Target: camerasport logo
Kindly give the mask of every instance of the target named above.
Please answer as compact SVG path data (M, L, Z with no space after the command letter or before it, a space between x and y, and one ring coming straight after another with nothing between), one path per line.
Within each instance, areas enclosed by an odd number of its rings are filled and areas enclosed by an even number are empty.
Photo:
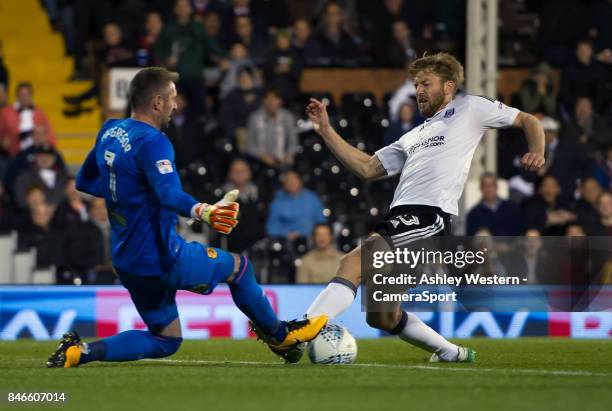
M233 338L246 338L254 335L250 331L247 317L235 306L229 290L217 288L212 295L202 296L185 291L178 291L176 299L182 329L183 339L205 339L218 337ZM133 304L127 291L123 290L99 290L96 294L96 337L107 337L126 330L135 329L145 330L146 326ZM264 290L265 293L275 312L277 312L278 300L276 293L270 290Z

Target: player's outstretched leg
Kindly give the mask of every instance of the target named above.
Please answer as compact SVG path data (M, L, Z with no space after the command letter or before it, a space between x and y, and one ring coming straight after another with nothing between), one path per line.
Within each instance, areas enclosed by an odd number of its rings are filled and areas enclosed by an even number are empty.
M341 260L335 276L331 279L327 286L316 298L306 312L306 317L311 318L320 315L327 315L329 319L333 319L348 309L354 301L361 278L361 248L360 246L343 256Z
M178 350L182 341L181 337L155 336L147 331L130 330L118 334L114 336L90 343L83 343L75 331L64 334L57 349L49 358L46 364L48 368L60 367L65 368L75 367L93 361L131 361L146 358L160 358L172 355Z
M227 281L234 301L237 306L251 321L259 336L271 347L274 352L285 352L291 347L303 342L309 341L315 338L327 322L328 317L324 315L319 315L306 320L280 321L273 310L268 299L256 280L253 268L249 260L245 257L236 256L239 260L239 266L234 276Z
M367 322L371 327L383 330L400 337L400 339L425 350L432 353L429 362L474 362L476 358L476 353L473 349L455 345L447 340L426 324L416 315L408 312L400 311L398 306L398 312L368 312L366 318Z

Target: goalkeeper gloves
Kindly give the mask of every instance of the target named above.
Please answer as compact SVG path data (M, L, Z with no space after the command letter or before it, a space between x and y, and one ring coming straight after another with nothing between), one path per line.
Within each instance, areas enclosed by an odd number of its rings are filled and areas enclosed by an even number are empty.
M234 227L238 224L239 204L236 202L239 192L238 190L232 190L225 194L221 200L213 205L205 203L200 203L195 206L192 213L193 217L199 220L204 221L214 229L214 230L223 234L230 234Z

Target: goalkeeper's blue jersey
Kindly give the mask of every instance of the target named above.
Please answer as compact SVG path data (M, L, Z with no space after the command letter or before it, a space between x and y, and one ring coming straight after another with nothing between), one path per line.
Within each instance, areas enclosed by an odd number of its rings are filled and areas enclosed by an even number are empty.
M98 134L95 145L87 157L77 176L77 189L105 199L111 226L112 263L119 271L139 275L158 275L172 272L177 256L185 241L176 233L177 214L190 217L191 208L197 203L194 198L183 192L174 161L174 150L167 136L159 130L143 122L129 119L107 121Z

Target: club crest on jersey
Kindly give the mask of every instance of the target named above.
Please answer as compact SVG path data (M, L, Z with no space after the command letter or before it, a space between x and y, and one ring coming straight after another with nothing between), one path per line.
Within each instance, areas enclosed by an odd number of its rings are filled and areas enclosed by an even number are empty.
M160 160L156 162L156 167L157 165L158 171L162 174L166 174L171 173L173 172L173 168L172 164L170 160L164 159L165 160Z
M218 254L217 251L213 248L207 248L207 254L209 258L214 259L216 258Z
M455 111L455 108L447 109L444 115L444 118L449 118L454 115Z

